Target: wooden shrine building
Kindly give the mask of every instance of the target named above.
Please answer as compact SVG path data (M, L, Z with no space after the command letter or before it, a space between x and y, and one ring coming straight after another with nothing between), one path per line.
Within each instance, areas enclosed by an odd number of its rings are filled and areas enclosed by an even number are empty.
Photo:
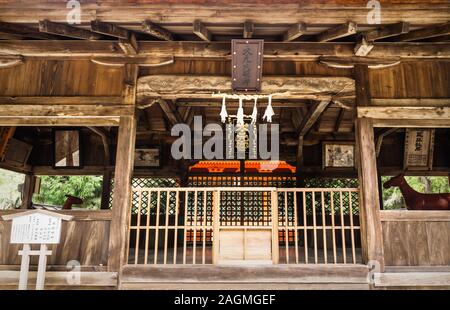
M450 4L448 0L380 1L348 0L219 1L197 0L161 1L83 0L75 1L2 1L0 5L0 168L25 174L21 207L16 210L0 210L0 216L36 207L32 197L40 176L96 175L104 178L100 210L57 210L74 218L64 224L60 243L51 247L45 288L243 289L306 288L378 289L395 288L450 288L450 211L384 210L381 177L398 175L450 177ZM270 98L274 114L269 131L274 138L273 124L279 126L279 158L276 165L266 158L236 159L198 157L175 159L171 150L178 137L171 134L178 123L194 130L198 120L204 125L221 123L222 96L226 95L227 121L236 121L241 99L247 125L269 124L263 118ZM258 88L235 90L234 42L261 42ZM0 288L16 288L20 264L19 245L9 243L11 223L0 219ZM80 262L81 281L74 285L66 282L68 261ZM256 123L247 120L256 107ZM210 136L203 134L199 142L203 146ZM194 136L188 146L197 147Z

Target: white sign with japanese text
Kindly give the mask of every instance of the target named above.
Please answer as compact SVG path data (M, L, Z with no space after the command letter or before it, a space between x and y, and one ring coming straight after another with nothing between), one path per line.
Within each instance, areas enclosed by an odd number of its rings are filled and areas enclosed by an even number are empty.
M10 244L58 244L60 240L61 228L61 218L50 216L45 214L35 213L13 218L12 222Z

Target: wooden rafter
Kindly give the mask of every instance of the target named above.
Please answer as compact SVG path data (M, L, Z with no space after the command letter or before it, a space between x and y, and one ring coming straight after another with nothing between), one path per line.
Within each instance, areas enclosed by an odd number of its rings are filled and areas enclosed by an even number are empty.
M377 40L382 39L389 37L396 36L410 32L409 31L409 23L404 22L400 22L394 24L386 25L374 30L366 32L364 35L365 39L370 42Z
M412 41L426 39L435 37L440 36L449 35L450 33L450 22L447 22L447 23L431 27L428 27L411 31L408 33L395 37L394 40L399 41Z
M356 33L357 31L357 24L355 23L350 21L342 25L340 25L334 28L329 29L318 35L316 39L319 42L326 42L337 39L352 35Z
M75 27L67 24L52 22L48 20L40 20L39 23L39 31L44 33L51 34L79 39L88 40L95 40L102 39L103 36L85 29Z
M172 101L160 99L158 102L161 108L165 114L171 125L173 126L179 123L183 123L183 119L178 111Z
M247 20L244 22L243 33L243 38L248 39L252 38L253 37L254 29L254 25L252 21L251 20Z
M173 41L174 37L172 33L166 29L165 29L158 25L148 20L147 20L143 22L142 27L142 31L143 31L148 34L159 39L167 41Z
M316 122L328 106L330 102L330 99L325 99L320 101L316 101L313 105L308 111L307 115L303 118L302 122L298 129L297 134L299 136L305 136L312 127Z
M95 20L91 21L91 30L97 33L119 38L124 39L128 39L129 37L129 33L130 31L115 24L111 23L103 22L98 20Z
M50 40L55 40L60 38L60 37L40 32L38 29L19 24L14 23L0 22L0 33L3 33L11 35L17 37L21 37L37 39Z
M289 28L283 36L283 40L286 42L294 40L299 37L303 35L307 30L307 28L306 24L302 23L296 23Z
M203 40L208 42L211 41L212 37L211 33L210 32L206 27L200 20L196 19L194 22L193 27L193 33Z

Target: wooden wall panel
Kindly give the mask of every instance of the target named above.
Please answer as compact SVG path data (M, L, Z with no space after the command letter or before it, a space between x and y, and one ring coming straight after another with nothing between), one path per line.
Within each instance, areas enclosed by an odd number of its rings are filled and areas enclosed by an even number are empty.
M399 65L384 69L370 70L369 77L371 88L371 93L373 98L446 98L450 97L450 62L446 61L433 61L429 60L419 62L407 61L403 62Z
M98 65L86 60L68 60L64 61L58 60L26 60L23 64L10 68L0 69L0 96L73 96L77 95L82 96L117 96L121 95L123 76L123 68L114 68Z
M450 221L386 221L382 223L383 229L383 238L384 244L385 262L387 266L441 266L450 265Z
M48 246L52 250L52 254L48 259L48 265L66 265L69 260L76 260L80 262L81 266L106 266L108 259L109 230L110 226L110 220L100 219L95 220L95 214L93 214L91 219L76 220L69 222L63 222L61 238L60 244ZM22 246L9 244L11 221L7 222L0 220L0 255L0 265L19 265L21 257L17 255ZM30 265L37 265L37 257L32 257Z

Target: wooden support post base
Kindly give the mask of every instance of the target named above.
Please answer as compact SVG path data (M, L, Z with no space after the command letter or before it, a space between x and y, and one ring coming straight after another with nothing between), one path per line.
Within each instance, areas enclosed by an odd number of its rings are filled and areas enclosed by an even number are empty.
M51 255L52 251L47 250L46 244L40 244L40 251L35 251L31 250L30 244L24 244L22 249L17 253L22 256L19 280L19 290L26 290L28 285L28 278L30 258L31 255L38 255L39 259L37 275L36 284L36 290L43 290L45 283L45 275L46 269L47 255Z

